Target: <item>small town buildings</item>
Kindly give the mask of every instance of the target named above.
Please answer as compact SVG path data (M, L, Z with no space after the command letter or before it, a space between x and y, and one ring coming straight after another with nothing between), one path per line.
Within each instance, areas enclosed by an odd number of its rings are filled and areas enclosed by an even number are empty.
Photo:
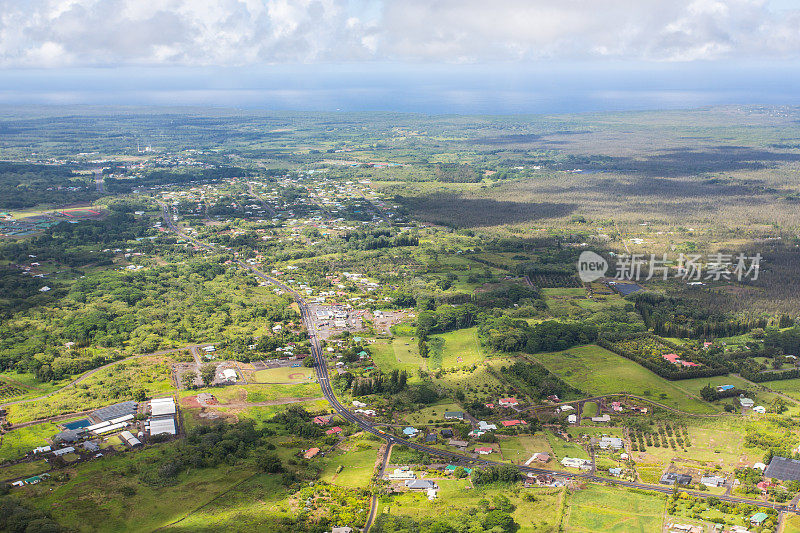
M772 458L764 473L764 477L776 479L784 481L787 480L800 480L800 461L777 456Z
M320 449L316 447L314 447L309 449L305 452L304 457L306 459L311 459L318 455L320 453Z
M131 432L126 430L121 432L120 436L131 448L135 447L143 445L140 440L134 436Z
M318 416L315 416L312 421L314 424L324 426L322 425L327 425L332 421L333 417L333 415L322 415Z
M622 438L603 436L598 443L599 447L602 449L611 449L618 450L623 448L624 444Z
M405 486L410 490L417 490L426 491L438 488L438 485L434 482L430 480L411 479L405 481Z
M416 479L416 475L413 471L397 468L391 473L386 476L388 480L411 480Z
M671 485L690 485L692 482L692 476L687 474L681 474L675 473L669 472L671 473L665 473L660 479L660 484Z
M75 448L71 446L55 450L53 451L53 455L59 457L75 451Z
M564 457L561 461L562 466L572 468L580 468L589 467L590 469L591 461L585 459Z
M509 397L507 398L502 398L498 400L498 404L502 407L514 407L518 405L519 405L519 403L517 399L513 397Z
M725 482L725 478L718 476L705 476L701 478L700 483L710 488L715 487L719 487L723 486Z

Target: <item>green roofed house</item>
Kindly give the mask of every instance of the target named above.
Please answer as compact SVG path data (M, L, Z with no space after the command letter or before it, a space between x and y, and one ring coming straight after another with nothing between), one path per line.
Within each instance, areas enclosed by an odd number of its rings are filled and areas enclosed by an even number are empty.
M761 525L768 517L767 513L761 512L757 512L759 513L754 514L750 519L751 524L756 525Z
M445 467L445 471L446 471L451 473L455 471L458 467L455 465L450 464ZM471 475L472 471L472 469L470 468L464 467L464 471L469 475Z

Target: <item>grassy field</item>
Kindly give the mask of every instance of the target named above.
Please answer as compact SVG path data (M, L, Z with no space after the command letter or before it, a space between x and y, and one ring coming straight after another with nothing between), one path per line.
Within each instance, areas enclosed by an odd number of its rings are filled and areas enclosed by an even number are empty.
M617 533L647 533L661 530L662 518L667 497L655 493L647 494L625 489L607 487L593 483L585 489L573 493L569 500L567 515L567 531L578 533L612 532Z
M256 383L287 383L294 382L298 383L307 382L315 376L314 368L301 367L296 368L288 367L283 367L261 370L254 372L254 378Z
M419 354L417 344L407 336L401 336L390 340L378 340L374 344L370 345L370 349L374 363L384 372L389 372L394 369L407 371L411 381L418 379L417 374L417 370L426 367L424 360Z
M587 345L560 352L538 354L533 357L567 382L590 395L599 395L617 393L628 393L646 397L681 410L693 413L712 413L720 411L716 407L690 395L674 383L660 377L636 363L595 345Z
M497 368L501 362L493 359L475 369L452 369L442 373L440 377L434 377L434 381L437 385L448 389L453 393L460 391L465 394L465 403L469 403L477 399L484 402L491 402L507 395L513 395L513 391L496 378L489 370L489 366ZM504 359L503 364L510 364L512 360Z
M709 384L713 387L730 384L742 390L747 390L750 398L754 399L757 405L762 405L766 407L779 396L772 389L784 392L781 388L786 381L797 382L798 389L797 397L785 392L788 396L800 398L800 380L790 380L766 382L753 385L749 382L735 376L716 376L708 378L701 378L686 380L681 380L674 383L691 394L699 395L702 388ZM786 401L787 410L785 414L792 416L800 415L800 404ZM737 398L721 400L719 404L732 402L738 407ZM791 389L793 385L789 384L787 388Z
M477 335L477 328L467 328L446 333L433 335L430 337L433 339L438 338L444 341L440 357L435 356L432 348L428 363L431 370L442 368L449 368L474 364L483 361L485 357L479 343ZM428 343L433 346L433 342Z
M800 515L789 515L786 519L784 523L783 533L800 533Z
M24 478L43 473L49 470L50 468L49 464L43 459L35 461L20 463L12 466L0 467L0 480L8 480L16 478Z
M772 390L780 392L790 397L800 401L800 379L789 379L785 380L770 381L759 383L759 384Z
M34 448L47 445L47 439L59 432L59 428L53 423L45 423L21 428L10 431L0 436L0 462L8 460L12 460L22 456L34 449Z
M527 533L555 531L561 511L562 489L529 489L536 499L530 502L523 500L521 492L502 485L494 486L473 487L468 480L437 480L440 489L437 499L432 502L427 500L424 494L408 492L392 496L389 500L379 499L378 514L386 514L408 516L417 519L427 519L434 517L454 525L463 523L470 518L465 514L465 510L479 506L478 502L483 499L491 501L493 496L501 494L507 497L516 508L511 514L519 526L517 533Z
M151 531L180 519L241 481L252 476L252 467L245 465L233 467L226 466L210 469L193 469L179 476L177 484L166 487L154 487L137 481L126 474L131 468L135 471L137 463L146 462L161 453L158 446L131 453L119 455L85 463L70 471L71 477L69 482L62 484L45 482L22 489L25 495L29 496L34 504L50 512L56 520L77 531ZM133 487L135 494L121 497L124 487Z
M133 399L133 393L138 390L143 390L148 397L170 394L174 391L170 379L171 371L170 366L159 358L149 357L120 363L94 373L78 384L57 393L50 397L11 406L8 410L8 418L12 423L17 423L40 419L61 414L84 411L127 400Z
M267 402L298 398L312 398L323 397L317 383L299 383L295 385L272 384L236 385L221 387L212 387L190 390L183 390L178 393L181 398L195 395L202 392L206 392L214 395L223 407L228 404L240 405L245 408L247 403Z
M534 453L541 452L553 455L553 451L547 438L541 432L534 435L525 435L510 437L500 437L500 446L502 457L505 461L509 461L515 464L524 464Z
M321 480L334 484L351 488L356 488L368 486L374 470L379 443L375 441L370 441L363 439L349 439L342 444L348 451L338 450L332 454L328 454L320 461L322 469ZM335 473L339 466L343 467L340 473Z
M577 443L565 441L547 429L544 433L552 451L555 456L554 460L551 464L552 467L560 469L560 464L557 464L565 457L589 459L589 455L585 448Z
M429 424L431 419L435 423L444 421L444 413L447 411L463 411L463 408L459 405L455 403L445 402L441 402L436 404L419 410L409 414L403 418L411 425L422 425Z

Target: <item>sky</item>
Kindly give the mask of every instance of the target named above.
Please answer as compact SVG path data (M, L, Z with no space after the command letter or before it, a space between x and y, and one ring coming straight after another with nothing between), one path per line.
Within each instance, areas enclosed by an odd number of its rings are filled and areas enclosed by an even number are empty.
M800 71L800 0L146 0L0 0L0 104L184 104L319 110L379 110L495 113L585 111L605 109L670 108L733 103L800 104L795 92Z

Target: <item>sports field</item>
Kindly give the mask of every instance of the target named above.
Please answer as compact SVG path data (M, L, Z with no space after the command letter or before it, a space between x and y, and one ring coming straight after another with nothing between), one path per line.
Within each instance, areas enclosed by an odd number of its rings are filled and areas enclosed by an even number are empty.
M255 383L299 383L309 381L315 376L315 372L313 368L302 367L280 367L256 371L253 375Z
M664 379L634 362L595 345L586 345L559 352L536 354L534 358L567 382L592 396L617 393L627 393L645 397L683 411L694 413L716 413L721 409L691 395L674 383Z

